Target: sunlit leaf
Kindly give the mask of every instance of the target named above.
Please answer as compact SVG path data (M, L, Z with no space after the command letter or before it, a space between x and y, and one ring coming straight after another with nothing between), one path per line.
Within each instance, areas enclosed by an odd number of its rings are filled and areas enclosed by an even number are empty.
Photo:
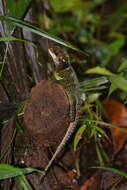
M94 102L100 97L101 93L93 93L88 96L89 103L93 103Z
M30 41L23 39L12 36L7 36L3 37L0 37L0 42L6 42L13 41L17 41L26 43L30 44L35 47L36 47L35 44Z
M127 80L123 77L119 75L114 75L116 76L110 76L109 79L111 83L112 83L114 87L112 88L116 88L115 87L124 91L127 92Z
M116 74L114 74L105 68L103 67L98 66L87 70L85 73L90 74L97 74L110 76L114 76Z
M111 83L111 84L108 95L109 97L111 94L111 92L112 94L115 90L120 89L126 92L127 92L127 81L123 76L119 75L115 75L113 76L109 76L109 80Z

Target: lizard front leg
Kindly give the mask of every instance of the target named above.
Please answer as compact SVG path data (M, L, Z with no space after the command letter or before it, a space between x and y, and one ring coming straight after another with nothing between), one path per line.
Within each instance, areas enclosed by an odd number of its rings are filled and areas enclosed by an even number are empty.
M70 122L73 122L75 120L76 112L76 98L73 93L75 93L70 91L71 87L69 87L65 85L67 83L65 81L59 78L59 80L55 81L62 86L63 86L63 87L65 90L65 92L68 98L69 104L69 110ZM58 75L57 78L58 80Z

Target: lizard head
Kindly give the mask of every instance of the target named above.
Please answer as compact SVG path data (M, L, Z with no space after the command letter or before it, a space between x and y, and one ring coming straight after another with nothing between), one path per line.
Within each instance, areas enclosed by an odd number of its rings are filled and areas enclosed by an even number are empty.
M67 54L60 48L56 46L57 47L49 48L48 51L49 53L52 58L54 63L55 71L57 72L61 70L63 70L69 67L69 58Z

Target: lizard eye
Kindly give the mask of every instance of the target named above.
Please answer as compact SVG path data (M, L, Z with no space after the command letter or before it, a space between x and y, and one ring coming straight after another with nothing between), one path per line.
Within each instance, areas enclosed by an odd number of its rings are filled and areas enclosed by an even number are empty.
M64 59L61 60L65 63L67 61Z

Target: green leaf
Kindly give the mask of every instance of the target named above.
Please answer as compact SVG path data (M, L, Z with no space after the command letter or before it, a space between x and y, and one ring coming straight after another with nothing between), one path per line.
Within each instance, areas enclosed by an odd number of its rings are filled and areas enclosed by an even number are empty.
M93 123L89 124L91 125L91 131L89 135L89 138L91 138L96 135L96 131L95 127Z
M93 123L93 125L95 125L99 124L109 128L110 127L111 128L115 128L120 130L121 131L122 131L127 134L127 130L124 128L114 125L101 121L97 120L89 119L83 119L83 122L87 123L85 122ZM92 131L95 130L95 127L93 127Z
M16 41L18 39L12 36L7 36L5 37L0 37L0 42L12 41Z
M12 17L14 17L18 19L22 18L28 7L31 2L31 0L16 0L14 4L14 0L6 0L6 12L7 10L6 14ZM15 28L15 26L10 23L8 25L8 33L12 33Z
M122 63L118 69L118 72L125 71L123 70L127 69L127 58L124 58Z
M76 151L78 145L80 140L81 140L82 135L86 128L86 125L84 125L80 127L77 132L74 139L74 151Z
M110 76L109 79L112 84L114 89L117 88L115 89L120 89L126 92L127 92L127 81L123 76L117 75L115 76Z
M127 173L118 169L106 167L91 167L94 168L101 169L112 172L116 174L120 175L124 177L127 177Z
M21 176L18 176L15 178L16 190L33 190L29 183L24 175L19 175Z
M89 103L93 103L94 102L98 99L99 99L99 98L101 94L102 93L93 93L89 95L88 98Z
M56 12L61 12L59 13L64 12L70 11L75 9L73 8L77 8L76 9L82 5L82 1L80 0L76 1L78 0L68 0L70 1L66 0L63 1L59 0L51 0L51 4L53 8Z
M98 66L87 70L85 73L90 74L97 74L111 76L115 76L115 74L114 74L105 68Z
M40 171L34 168L18 168L11 165L5 164L0 164L0 180L8 178L15 177L19 175L31 173L37 171L35 172Z
M87 89L92 88L96 86L101 86L99 85L107 84L109 82L107 78L108 77L101 76L97 78L88 79L87 81L87 79L81 82L80 83L80 87L84 89Z
M108 94L109 97L116 89L117 91L117 87L112 83L110 86Z
M32 45L35 50L36 54L37 52L37 48L35 44L27 40L26 40L12 36L6 36L4 37L0 37L0 42L5 42L14 41L18 41L30 44L31 45ZM3 62L0 72L0 77L1 79L2 75L4 67L4 62Z
M8 15L13 17L20 18L23 16L31 1L32 0L19 0L15 1L15 4L13 0L6 0L6 4L7 12Z
M108 139L109 139L109 138L106 133L103 129L97 126L94 126L94 127L96 130L97 131L102 135Z
M22 134L23 134L24 131L21 125L17 120L15 123L15 127L17 131L18 132Z
M36 47L35 44L30 41L23 39L12 36L6 36L4 37L0 37L0 42L14 41L17 41L26 43L30 44L35 47Z
M71 44L70 43L63 40L62 39L55 36L49 33L44 31L39 28L27 23L27 22L22 21L18 19L6 16L0 16L0 20L5 21L7 21L11 22L15 25L19 27L23 28L36 34L42 37L46 38L55 42L69 48L79 52L85 55L85 56L89 56L89 54L88 53L83 51L79 49L75 46Z
M108 155L105 151L103 145L102 146L101 141L98 141L98 145L101 153L102 159L103 157L103 162L105 162L109 163L111 161Z
M19 104L19 105L17 109L16 114L19 116L23 114L24 114L25 109L27 105L27 101L25 100L23 101Z
M100 165L100 166L104 166L104 162L103 157L101 151L101 150L98 144L96 142L96 150L98 158Z
M103 158L107 164L108 163L112 161L111 160L107 153L107 151L106 153L103 147L102 146L101 150L103 157Z
M120 39L116 40L109 45L107 46L110 48L113 53L113 55L117 55L119 53L120 49L121 47L122 49L123 44L124 46L125 40L123 39Z

